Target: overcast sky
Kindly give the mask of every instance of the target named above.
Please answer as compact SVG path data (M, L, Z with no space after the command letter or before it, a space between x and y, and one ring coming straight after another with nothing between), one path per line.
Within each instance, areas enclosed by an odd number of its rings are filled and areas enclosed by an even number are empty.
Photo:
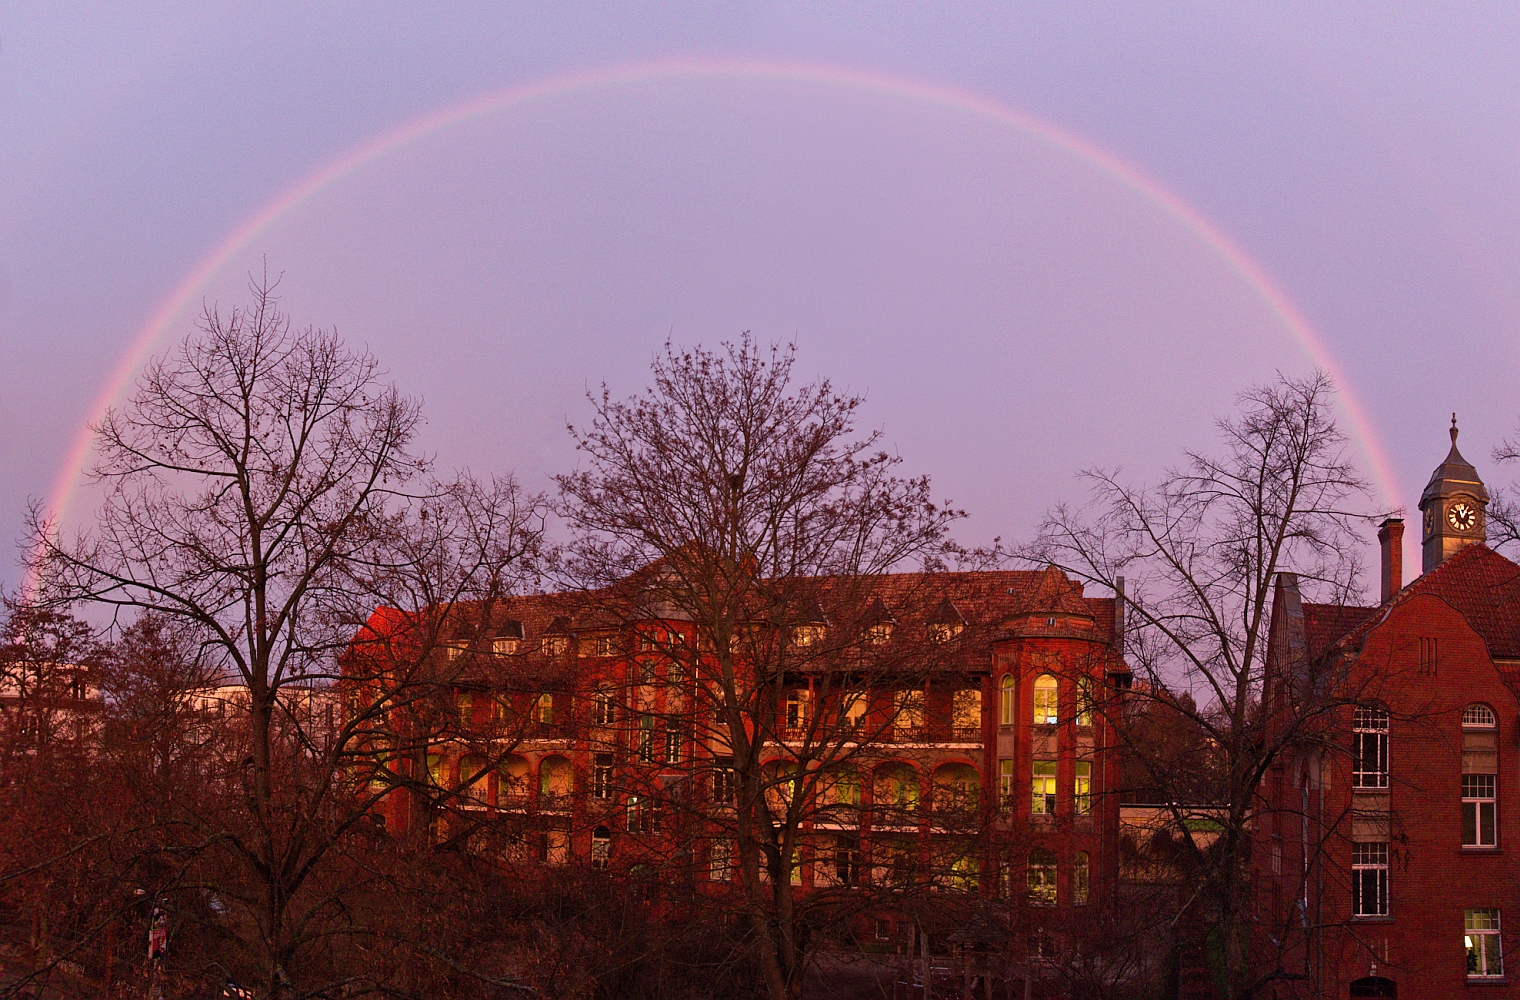
M607 73L604 81L500 103L369 158L253 232L166 317L158 351L190 330L200 304L236 305L246 272L267 258L297 321L331 327L378 353L400 387L426 399L426 445L444 465L514 472L536 489L575 461L563 424L586 419L588 385L633 393L662 341L715 343L749 328L762 340L797 339L801 370L868 392L866 419L948 498L972 511L966 540L1028 537L1046 507L1076 495L1075 469L1114 464L1147 478L1186 447L1205 447L1238 389L1314 362L1250 281L1193 227L1111 169L989 113L980 99L1050 124L1132 166L1214 225L1275 283L1318 333L1390 460L1389 502L1413 506L1459 411L1463 450L1493 486L1516 475L1489 462L1491 447L1516 428L1520 350L1520 9L1512 5L1240 5L424 4L92 5L12 2L0 8L0 532L15 537L28 497L55 501L68 456L113 370L173 291L281 194L378 136L465 101L537 82L663 60L708 60L712 73ZM810 65L810 71L723 72L723 60ZM972 102L926 98L919 85L968 93ZM844 83L853 72L894 79L891 88ZM7 559L0 583L12 587L20 574Z

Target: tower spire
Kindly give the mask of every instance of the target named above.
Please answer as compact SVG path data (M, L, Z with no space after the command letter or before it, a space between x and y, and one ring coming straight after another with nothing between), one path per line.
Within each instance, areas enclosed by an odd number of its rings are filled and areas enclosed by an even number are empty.
M1423 515L1422 548L1422 571L1427 573L1466 545L1486 540L1485 508L1489 501L1489 495L1476 470L1461 454L1457 447L1458 431L1457 414L1453 412L1449 432L1451 447L1445 459L1434 471L1423 492L1419 505Z

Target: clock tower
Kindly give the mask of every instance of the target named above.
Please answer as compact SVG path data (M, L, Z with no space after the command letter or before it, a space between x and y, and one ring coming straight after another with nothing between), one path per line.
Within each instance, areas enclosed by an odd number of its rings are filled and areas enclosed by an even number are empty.
M1459 452L1456 445L1458 434L1454 413L1450 430L1451 448L1443 463L1436 468L1422 494L1419 506L1422 513L1422 572L1428 573L1457 551L1470 543L1486 541L1485 510L1489 496L1475 469Z

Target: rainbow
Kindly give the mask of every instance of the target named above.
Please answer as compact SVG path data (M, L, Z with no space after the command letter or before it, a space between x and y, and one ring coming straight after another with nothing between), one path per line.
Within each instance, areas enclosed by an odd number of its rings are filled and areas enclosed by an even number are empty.
M280 193L247 218L185 276L137 331L88 411L91 418L71 444L50 494L54 523L62 523L79 488L93 440L92 425L123 392L176 317L188 306L196 292L231 258L280 217L361 166L426 135L505 107L575 91L660 79L748 78L829 84L953 108L1022 131L1095 166L1155 204L1200 238L1250 286L1313 361L1336 380L1353 439L1372 465L1373 482L1386 506L1396 506L1396 477L1362 405L1320 337L1271 278L1212 222L1148 175L1104 149L1044 121L971 92L854 69L782 61L675 59L613 66L555 76L478 96L400 125L339 156Z

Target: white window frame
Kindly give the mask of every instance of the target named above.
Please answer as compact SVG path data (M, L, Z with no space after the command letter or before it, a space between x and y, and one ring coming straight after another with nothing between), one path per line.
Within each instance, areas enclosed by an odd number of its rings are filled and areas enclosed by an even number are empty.
M1352 843L1352 911L1354 917L1384 917L1389 915L1389 846L1387 842Z
M1359 789L1384 789L1389 787L1389 719L1387 711L1379 707L1359 707L1353 712L1353 787ZM1364 767L1370 760L1372 768Z
M1467 957L1467 979L1496 979L1503 976L1503 967L1500 910L1494 908L1464 909L1464 947Z
M1497 774L1471 774L1463 773L1461 777L1462 799L1462 847L1467 848L1497 848L1497 824L1496 820L1497 798Z

